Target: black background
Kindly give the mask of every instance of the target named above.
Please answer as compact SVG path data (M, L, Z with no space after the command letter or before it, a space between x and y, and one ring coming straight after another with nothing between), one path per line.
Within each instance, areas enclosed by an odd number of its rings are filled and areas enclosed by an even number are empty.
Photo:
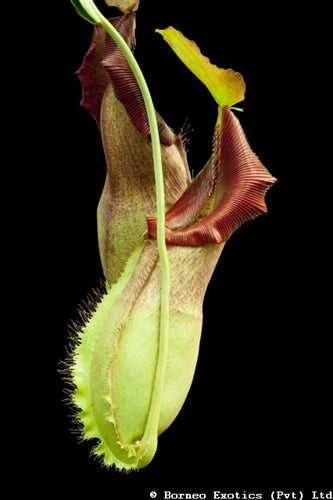
M94 497L146 499L152 489L162 498L163 489L178 492L223 492L269 492L275 489L323 490L332 487L330 452L332 448L331 407L332 388L329 304L330 269L326 261L329 199L324 195L330 159L325 150L325 125L321 110L329 105L325 60L327 12L319 9L291 11L288 3L239 3L142 0L137 19L137 57L151 90L156 107L177 133L187 120L190 126L189 165L196 173L210 155L216 107L207 90L179 61L155 30L171 24L196 41L204 54L220 67L230 67L242 73L247 85L244 113L238 114L251 146L278 181L267 194L268 214L244 225L228 241L206 294L201 349L193 385L180 415L160 438L157 453L151 465L130 475L104 469L89 455L91 446L77 441L63 394L64 385L58 372L68 344L68 323L77 317L77 306L102 279L96 236L96 208L104 181L105 165L98 129L90 115L79 106L82 91L74 74L90 42L93 27L78 16L69 0L51 7L43 33L43 44L36 43L40 75L35 84L36 95L30 114L39 120L39 144L43 143L44 159L34 173L43 183L42 193L36 185L37 271L41 278L36 302L41 313L42 335L38 338L39 354L33 364L38 376L30 393L37 400L31 444L25 444L26 463L34 468L26 485L31 491L52 492L79 498L91 493ZM104 2L96 2L107 13Z

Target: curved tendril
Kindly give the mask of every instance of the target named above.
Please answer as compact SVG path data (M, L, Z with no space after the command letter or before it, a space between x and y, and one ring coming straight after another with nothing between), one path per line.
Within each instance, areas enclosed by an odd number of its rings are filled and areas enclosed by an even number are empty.
M98 9L92 0L71 0L80 15L90 22L102 26L113 39L123 53L136 79L142 94L146 109L149 123L152 147L156 193L157 219L157 244L161 268L161 294L159 332L159 350L153 390L152 402L143 437L142 442L147 443L152 439L156 439L161 401L162 389L164 382L166 367L168 344L169 310L170 278L169 260L165 238L165 201L162 164L160 143L157 120L153 103L147 84L140 68L133 54L124 39Z

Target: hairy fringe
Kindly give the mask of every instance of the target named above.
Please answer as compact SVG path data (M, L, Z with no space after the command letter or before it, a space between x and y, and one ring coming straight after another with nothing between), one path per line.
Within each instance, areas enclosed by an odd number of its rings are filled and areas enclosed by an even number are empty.
M58 375L60 375L62 384L62 393L65 395L62 401L68 410L68 417L74 425L69 428L70 433L77 438L78 444L86 441L83 435L83 424L78 416L80 409L75 404L73 400L73 394L76 389L72 375L72 368L76 347L81 343L80 334L82 329L88 322L107 291L105 281L101 279L99 286L94 288L88 293L86 298L81 301L77 308L78 319L71 319L68 325L67 345L65 347L65 358L59 361ZM91 450L91 456L96 457ZM100 456L96 458L102 460Z
M188 154L188 144L189 144L191 139L190 139L189 135L195 130L190 126L189 120L190 119L186 118L184 123L180 131L179 136L181 139L186 155Z

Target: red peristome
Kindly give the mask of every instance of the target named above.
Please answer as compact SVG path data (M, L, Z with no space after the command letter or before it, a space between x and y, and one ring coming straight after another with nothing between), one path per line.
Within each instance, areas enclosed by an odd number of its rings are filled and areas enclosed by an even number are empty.
M149 123L142 94L135 77L125 57L114 40L108 35L106 35L105 51L104 56L101 62L108 74L117 98L123 103L132 121L139 131L145 136L149 136ZM125 40L133 51L135 44L135 13L130 14L111 19L110 21Z
M101 62L108 74L117 98L121 101L132 121L141 134L147 137L150 135L150 127L148 117L144 100L135 76L125 57L114 40L106 34L105 52L103 60ZM134 50L135 42L135 13L131 13L118 18L114 18L110 20L114 26L127 42L132 51ZM167 125L161 117L157 114L158 127L161 143L167 146L174 144L176 138L174 133Z
M214 152L211 161L193 182L181 197L166 214L166 242L170 245L190 246L195 247L213 243L218 244L225 242L237 228L245 222L268 211L264 200L268 188L277 180L270 174L250 148L245 135L239 121L230 109L226 107L223 109L222 130L217 126L214 142ZM148 237L156 239L157 234L156 219L152 217L147 217ZM213 205L209 210L209 201ZM204 208L209 211L206 215Z
M111 83L117 98L121 101L135 126L146 137L150 135L149 122L143 97L134 75L125 57L114 40L110 37L102 27L95 26L92 41L81 66L76 73L82 86L82 96L81 105L91 113L99 126L102 101L107 85ZM135 46L135 12L128 14L108 19L133 51ZM157 113L158 125L161 143L167 146L174 144L176 140L175 134Z
M101 105L104 93L109 81L109 77L105 69L101 64L102 59L105 51L105 45L106 33L100 26L95 26L94 29L92 41L80 67L76 72L82 87L82 95L81 106L88 110L93 116L99 126L100 120L100 113Z
M103 28L95 25L94 29L92 41L88 50L79 69L76 73L82 86L82 96L81 105L91 113L99 126L100 120L100 111L103 97L106 87L110 83L109 66L107 58L111 57L110 64L114 61L119 63L119 59L126 62L124 57L116 44L107 34ZM110 22L122 36L131 49L134 49L135 43L135 14L120 16L109 19ZM105 63L103 66L103 59Z
M118 71L127 74L128 72L132 73L123 55L117 45L105 31L101 26L95 26L92 41L88 50L79 69L76 73L82 86L82 96L81 105L91 113L99 126L100 120L100 113L102 102L106 87L110 83L110 79ZM119 16L108 20L122 36L131 49L134 49L135 43L135 13L127 15ZM135 76L129 77L130 85L126 92L129 93L133 91L133 83L131 83ZM119 88L121 92L124 78L119 77ZM138 98L138 90L136 87L134 100ZM139 107L140 102L141 92L139 98ZM111 68L112 74L109 73Z

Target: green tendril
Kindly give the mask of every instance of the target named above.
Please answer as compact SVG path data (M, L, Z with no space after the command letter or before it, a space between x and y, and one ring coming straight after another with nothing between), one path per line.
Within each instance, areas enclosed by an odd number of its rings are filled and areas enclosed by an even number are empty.
M160 142L155 110L149 90L142 72L133 54L124 39L107 19L103 16L92 0L71 0L78 13L88 22L102 26L119 47L127 61L135 77L143 97L148 118L151 138L155 180L157 215L157 244L161 269L161 293L159 335L159 350L150 410L142 439L142 443L148 443L156 438L161 402L161 398L165 375L167 358L168 344L169 312L170 278L169 260L165 237L165 200L162 164Z

